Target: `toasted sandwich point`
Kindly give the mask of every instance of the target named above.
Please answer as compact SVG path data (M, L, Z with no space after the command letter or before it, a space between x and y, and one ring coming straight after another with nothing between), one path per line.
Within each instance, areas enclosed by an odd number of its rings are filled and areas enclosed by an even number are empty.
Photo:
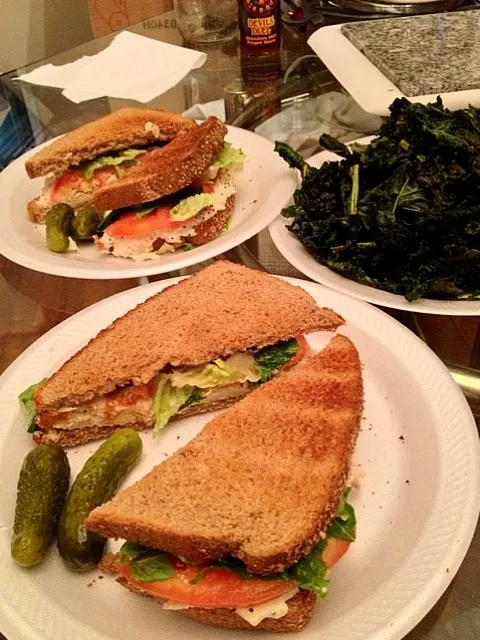
M28 211L32 222L43 222L50 207L57 202L65 202L75 207L90 203L94 190L105 180L93 179L90 184L83 182L82 188L78 188L78 168L101 157L108 156L129 149L142 149L164 143L197 126L195 121L159 109L123 108L101 118L81 126L56 140L35 154L26 161L26 170L30 178L49 176L50 178L43 194L28 204ZM111 171L107 177L103 171L103 178L115 179L116 175L115 171Z
M90 513L85 523L86 529L107 537L127 540L118 555L106 555L101 566L105 571L117 575L120 582L132 590L154 598L169 608L205 623L228 628L256 628L276 632L298 631L311 619L317 595L324 596L328 582L327 568L332 567L354 539L355 516L344 496L363 406L361 368L357 351L348 337L337 336L320 352L255 391L209 423L198 436L136 483Z
M35 441L69 446L104 437L126 424L136 429L161 428L172 418L226 407L290 366L299 362L310 351L302 334L321 330L332 331L343 323L343 319L331 310L317 307L314 299L301 288L264 273L224 261L217 261L189 278L154 295L103 330L40 386L35 393L36 420Z

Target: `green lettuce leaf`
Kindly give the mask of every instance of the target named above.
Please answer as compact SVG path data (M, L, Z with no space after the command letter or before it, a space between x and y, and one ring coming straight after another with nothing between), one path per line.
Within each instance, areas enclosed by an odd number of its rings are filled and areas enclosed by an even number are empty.
M145 582L164 581L174 576L175 571L171 562L167 554L150 549L134 543L127 542L122 547L120 551L120 562L125 565L129 565L131 577L135 580Z
M139 544L131 542L125 542L120 549L119 554L120 563L123 565L127 565L131 561L138 557L146 548Z
M175 221L185 221L193 217L199 213L205 208L214 204L215 202L215 197L213 194L205 193L200 193L181 200L176 206L172 208L170 215L171 219Z
M181 367L173 371L170 375L171 382L174 387L182 387L188 385L202 389L207 389L237 382L244 382L248 380L254 382L259 381L259 374L255 369L253 356L250 354L237 354L225 360L219 359L207 364L193 367ZM246 364L249 356L251 364ZM241 357L246 355L246 359Z
M186 408L192 404L201 402L204 398L204 397L199 391L197 388L194 388L191 394L184 404L182 405L181 409L185 409Z
M38 414L35 402L35 394L37 390L43 383L45 379L44 379L38 383L33 384L23 391L18 397L19 400L27 416L29 424L28 425L28 433L33 433L36 429L36 421Z
M276 580L293 581L301 588L311 590L318 596L322 598L326 596L329 583L328 570L322 559L322 554L327 545L329 537L335 537L354 542L356 520L353 508L348 502L348 498L351 488L347 488L342 497L333 522L327 532L327 539L319 541L309 554L283 572L263 577L267 580ZM124 564L131 564L152 556L163 556L157 552L132 543L125 543L120 552L120 561ZM258 578L258 576L249 572L241 560L231 557L226 557L212 562L210 566L228 568L242 579ZM149 562L144 563L149 570L143 570L143 564L135 575L147 577L139 577L134 579L149 581L156 579L148 577L162 564L160 560L151 571ZM201 572L192 580L192 584L197 584L207 575L205 570Z
M351 490L351 486L345 490L342 496L334 519L327 532L327 536L341 539L353 542L356 538L356 518L354 509L352 505L348 503L348 497Z
M146 150L138 149L128 149L121 152L115 156L101 156L92 161L88 162L82 163L82 169L83 175L86 180L91 180L95 170L107 166L113 166L120 178L123 174L123 170L121 165L126 163L130 164L137 164L138 162L135 158L139 155L145 153Z
M156 381L156 389L154 399L154 412L155 418L154 435L164 428L172 416L183 406L190 396L192 392L192 387L188 386L176 387L172 386L171 378L171 374L158 374Z
M259 578L258 574L253 574L248 571L245 566L244 562L236 558L230 556L225 558L219 559L212 562L211 565L215 567L226 568L233 572L240 578L244 579ZM268 580L268 575L264 577Z
M274 375L278 373L279 369L292 359L300 349L300 345L296 339L291 340L263 348L255 353L255 362L261 378L261 382L266 382Z
M311 590L319 597L325 597L327 593L327 589L329 582L327 578L327 568L322 559L322 554L327 544L327 540L321 540L308 555L303 558L297 563L281 574L282 579L287 580L294 580L300 588Z
M228 169L226 168L240 167L244 164L246 157L241 149L232 147L231 143L225 142L213 162L213 166Z
M304 557L297 563L284 572L263 577L267 580L274 580L293 581L301 588L313 591L320 597L325 597L329 582L327 578L328 569L322 560L322 553L327 543L325 540L321 540L315 547L308 556ZM227 568L242 579L258 578L259 576L249 572L242 561L232 557L228 557L212 562L212 566ZM200 574L195 578L195 583L200 581L204 574Z
M168 253L172 253L176 250L174 246L168 243L164 242L160 248L161 249L158 249L156 253L159 255L167 254Z
M144 206L134 207L132 207L132 209L135 214L138 218L142 218L144 217L156 209L158 207L145 205Z

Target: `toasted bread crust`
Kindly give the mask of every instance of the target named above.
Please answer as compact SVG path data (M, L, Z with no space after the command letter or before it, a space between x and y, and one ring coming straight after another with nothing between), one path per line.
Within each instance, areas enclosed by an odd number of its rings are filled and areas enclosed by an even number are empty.
M230 609L209 609L194 607L187 609L179 610L178 613L196 620L204 624L231 629L260 630L276 633L294 632L302 630L311 619L317 598L313 592L306 590L300 589L296 595L288 601L288 613L280 619L267 618L254 627ZM111 554L106 554L99 565L101 570L111 575L119 575L119 565L118 556ZM122 577L118 577L117 582L134 593L149 597L159 604L163 604L164 600L135 587Z
M174 366L203 364L217 357L224 357L238 351L255 347L259 348L306 332L320 330L334 330L345 321L331 310L318 308L313 298L302 289L267 274L224 261L217 261L196 274L176 285L167 288L130 311L101 332L67 362L38 389L35 399L39 412L78 405L130 383L137 384L146 383L168 364Z
M139 431L145 431L153 428L154 422L145 421L132 423L120 426L104 426L100 425L92 427L87 427L80 429L40 429L34 432L33 437L34 441L38 444L54 444L63 447L74 447L85 443L91 441L109 437L112 434L122 428L129 427ZM173 420L207 412L216 411L226 408L238 401L241 396L237 396L231 398L198 404L193 404L173 416L170 420Z
M173 140L168 144L154 151L137 167L132 168L124 178L108 184L95 192L91 203L100 211L113 210L154 200L176 192L189 185L203 173L211 163L213 157L222 145L228 128L216 117L210 117L200 125Z
M235 195L231 195L227 200L225 208L207 221L200 224L195 228L196 232L195 236L188 237L190 243L198 246L206 243L212 240L219 235L232 215L235 204Z
M180 614L205 624L231 629L256 630L277 633L297 632L303 629L308 623L312 617L317 598L313 592L306 590L300 590L297 594L288 601L288 613L280 619L266 618L255 627L239 616L233 610L223 609L216 609L194 608L179 610Z
M51 174L61 174L71 167L109 152L118 151L137 145L143 146L151 143L171 140L181 133L198 126L193 120L159 109L123 108L103 117L81 126L58 139L28 159L25 164L27 173L30 178ZM153 130L147 123L154 124Z
M283 571L311 551L331 522L347 479L351 457L358 433L363 405L363 388L358 354L350 339L337 335L324 350L257 389L207 425L200 434L137 483L122 491L109 502L92 511L85 522L85 527L107 537L121 538L172 553L194 564L230 555L241 559L252 573L267 574Z

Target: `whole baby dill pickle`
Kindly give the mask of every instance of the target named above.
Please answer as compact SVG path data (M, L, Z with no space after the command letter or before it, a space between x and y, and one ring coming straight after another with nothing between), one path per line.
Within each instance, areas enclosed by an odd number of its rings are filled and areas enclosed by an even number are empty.
M19 476L17 488L17 498L13 534L11 545L11 554L16 563L25 567L31 567L39 563L45 556L56 534L60 517L68 490L70 475L70 468L66 454L62 448L52 445L40 445L31 450L25 458Z
M78 209L75 216L72 221L72 232L75 240L90 240L96 232L101 219L99 214L92 205L87 205Z
M69 245L69 237L72 232L71 228L74 217L74 211L68 204L60 203L52 206L48 212L46 218L46 236L47 246L50 251L61 253L67 252Z
M61 517L57 538L58 550L68 567L75 571L86 571L96 566L101 558L106 540L98 534L86 531L84 521L92 510L112 498L122 481L138 459L142 450L142 441L137 432L130 428L125 428L118 431L108 438L87 461L75 480L68 495Z

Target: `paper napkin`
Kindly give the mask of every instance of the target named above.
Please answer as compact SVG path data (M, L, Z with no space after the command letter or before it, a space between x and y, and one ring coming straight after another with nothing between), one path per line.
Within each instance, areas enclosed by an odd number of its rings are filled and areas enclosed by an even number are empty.
M136 100L143 103L148 102L177 84L193 69L201 67L206 61L206 54L181 47L126 31L117 35L107 48L95 55L81 58L75 62L60 66L56 66L49 64L21 76L18 79L32 84L62 88L64 96L76 103L103 96Z

